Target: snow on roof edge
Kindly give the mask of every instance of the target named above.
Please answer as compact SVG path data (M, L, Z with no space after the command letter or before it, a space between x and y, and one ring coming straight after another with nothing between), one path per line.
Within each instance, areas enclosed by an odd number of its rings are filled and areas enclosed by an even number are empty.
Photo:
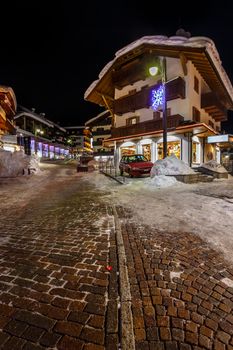
M161 35L155 36L145 36L139 39L138 39L122 48L115 53L115 58L111 61L107 63L99 73L99 79L93 81L91 85L87 89L84 95L84 99L86 99L101 79L107 72L118 58L137 47L143 44L148 44L170 46L178 46L198 48L205 48L209 55L212 61L217 69L226 89L230 96L233 102L233 89L232 84L225 70L222 65L220 57L216 47L212 39L202 36L192 37L188 38L180 36L173 36L169 37Z
M106 110L100 113L96 116L92 118L85 122L85 126L86 125L92 122L102 116L108 113L110 113L109 110Z

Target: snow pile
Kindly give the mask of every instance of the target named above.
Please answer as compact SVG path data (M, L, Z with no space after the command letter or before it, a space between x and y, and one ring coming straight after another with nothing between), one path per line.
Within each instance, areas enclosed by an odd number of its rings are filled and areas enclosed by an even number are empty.
M214 160L211 160L207 162L202 164L201 167L203 167L210 170L220 173L227 173L227 171L222 165L218 163Z
M152 178L147 180L150 180L147 183L147 184L153 186L160 188L163 188L171 186L177 183L177 181L175 177L163 175L157 175L159 176L155 176Z
M95 170L97 170L99 168L99 164L98 161L97 161L94 159L88 162L88 168Z
M40 160L40 158L36 155L33 155L29 156L25 156L28 157L29 163L28 169L29 168L31 172L36 173L41 172L41 170L39 166Z
M172 156L167 157L164 159L156 161L153 166L150 173L151 177L152 178L158 175L180 175L193 174L195 173L186 163L181 160L180 160L174 155L170 155Z
M31 156L25 155L23 151L17 151L12 153L12 152L1 149L0 150L0 177L14 177L29 173L28 172L28 169L32 169L33 172L37 172L39 169L38 159L34 156Z

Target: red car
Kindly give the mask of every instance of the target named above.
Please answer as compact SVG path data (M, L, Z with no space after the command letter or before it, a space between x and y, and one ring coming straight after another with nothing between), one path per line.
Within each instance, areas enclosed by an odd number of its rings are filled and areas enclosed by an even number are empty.
M132 155L127 155L123 156L119 164L119 166L121 177L125 171L127 173L132 177L135 176L138 176L151 173L150 172L152 167L153 167L153 163L147 160L143 155L139 154L136 154Z

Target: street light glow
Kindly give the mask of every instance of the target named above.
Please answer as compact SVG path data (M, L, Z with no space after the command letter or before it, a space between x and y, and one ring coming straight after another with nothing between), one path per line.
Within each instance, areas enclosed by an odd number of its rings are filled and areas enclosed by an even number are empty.
M158 67L154 66L153 66L149 68L149 72L151 76L156 76L158 72Z

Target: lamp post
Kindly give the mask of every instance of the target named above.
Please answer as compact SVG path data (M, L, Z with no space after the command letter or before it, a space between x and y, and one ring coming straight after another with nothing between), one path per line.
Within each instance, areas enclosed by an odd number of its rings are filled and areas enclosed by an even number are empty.
M162 88L161 92L157 93L159 94L159 98L162 103L162 115L163 137L163 157L164 159L167 155L167 110L166 91L166 87L167 77L166 70L167 72L166 62L166 58L164 57L163 56L161 64L162 63L160 71L162 75ZM150 75L153 76L157 75L157 74L159 70L157 66L150 66L149 71ZM158 107L158 101L155 106Z

